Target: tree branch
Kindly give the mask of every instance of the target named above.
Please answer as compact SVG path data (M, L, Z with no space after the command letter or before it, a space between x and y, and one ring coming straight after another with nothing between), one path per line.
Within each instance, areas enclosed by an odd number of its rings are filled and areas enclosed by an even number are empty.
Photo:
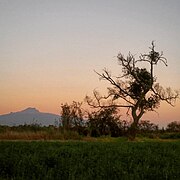
M152 90L154 94L158 96L160 100L165 101L169 104L174 107L173 103L175 103L176 99L179 98L180 92L178 91L177 90L174 94L171 89L172 88L168 88L165 90L157 83L154 88L152 86Z
M112 79L110 74L109 73L106 69L104 69L104 73L101 74L95 71L100 77L102 80L107 80L108 81L114 86L119 89L119 92L125 94L125 95L130 97L133 98L129 93L122 88L120 87L121 86L117 84L119 83L117 83Z
M113 100L112 103L108 105L102 104L101 100L109 98L108 97L108 96L104 98L105 97L99 96L99 95L97 91L95 91L93 92L95 100L95 101L87 96L85 97L87 98L85 98L89 106L93 107L94 108L105 108L114 107L129 108L133 107L133 105L129 105L117 104L113 104Z

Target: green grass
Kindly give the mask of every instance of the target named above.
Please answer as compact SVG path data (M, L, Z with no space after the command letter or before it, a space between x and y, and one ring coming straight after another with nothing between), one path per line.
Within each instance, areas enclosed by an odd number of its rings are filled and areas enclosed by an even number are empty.
M180 141L168 142L150 142L146 140L141 142L129 142L123 139L110 140L103 143L101 139L99 142L49 142L43 141L33 142L9 142L5 141L0 143L0 175L1 179L63 179L67 180L80 179L88 180L95 179L140 179L180 179Z

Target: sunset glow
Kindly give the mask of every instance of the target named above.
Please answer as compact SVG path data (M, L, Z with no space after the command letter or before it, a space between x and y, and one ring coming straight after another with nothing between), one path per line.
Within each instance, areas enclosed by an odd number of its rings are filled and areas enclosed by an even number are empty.
M126 55L129 51L137 57L142 53L148 53L150 44L154 39L156 46L156 50L160 52L163 51L164 55L168 60L168 67L164 67L161 63L155 70L157 81L165 87L172 87L172 89L180 89L180 23L179 19L180 15L180 0L175 0L171 1L167 0L147 1L142 0L132 1L114 0L110 1L106 0L91 1L85 0L68 1L64 0L44 0L26 1L22 0L8 1L2 0L0 3L0 91L0 114L4 114L21 110L30 107L35 107L43 112L48 112L59 114L61 103L76 101L83 101L86 95L92 95L92 91L96 88L105 93L107 85L105 82L99 81L98 77L94 70L100 71L105 67L111 70L112 74L117 75L121 73L121 69L118 65L116 57L119 52ZM177 100L176 106L172 107L164 103L160 105L162 106L156 111L160 114L154 113L149 113L144 116L144 119L148 119L155 123L165 126L168 122L180 120L180 100Z

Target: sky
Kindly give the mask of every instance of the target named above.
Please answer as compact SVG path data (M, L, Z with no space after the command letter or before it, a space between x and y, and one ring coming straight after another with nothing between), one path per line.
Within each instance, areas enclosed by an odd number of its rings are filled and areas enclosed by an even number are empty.
M83 101L86 95L92 95L92 90L97 89L104 92L108 84L99 80L98 76L94 72L94 70L101 72L106 67L116 75L121 73L121 67L118 65L116 57L119 52L126 55L129 51L138 58L140 54L149 52L149 48L154 39L157 51L163 51L164 55L168 60L168 67L164 67L163 64L158 65L155 72L161 85L175 89L180 89L180 30L180 0L114 0L45 0L0 0L0 114L18 111L27 107L35 107L41 111L59 114L61 103L76 101ZM163 125L175 120L180 120L180 103L178 100L175 108L162 103L157 113L149 113L144 116L149 119L156 123Z

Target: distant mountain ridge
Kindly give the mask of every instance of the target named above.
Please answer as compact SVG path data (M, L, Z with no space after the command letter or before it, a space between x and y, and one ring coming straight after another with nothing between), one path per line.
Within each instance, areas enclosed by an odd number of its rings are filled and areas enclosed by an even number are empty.
M35 108L29 107L21 111L16 112L12 112L8 114L0 115L0 125L14 126L23 125L27 124L27 125L31 124L35 124L35 123L43 126L56 125L58 124L60 119L60 115L53 114L51 113L47 113L41 112Z
M28 108L19 112L23 113L40 113L40 111L35 108L30 107Z

